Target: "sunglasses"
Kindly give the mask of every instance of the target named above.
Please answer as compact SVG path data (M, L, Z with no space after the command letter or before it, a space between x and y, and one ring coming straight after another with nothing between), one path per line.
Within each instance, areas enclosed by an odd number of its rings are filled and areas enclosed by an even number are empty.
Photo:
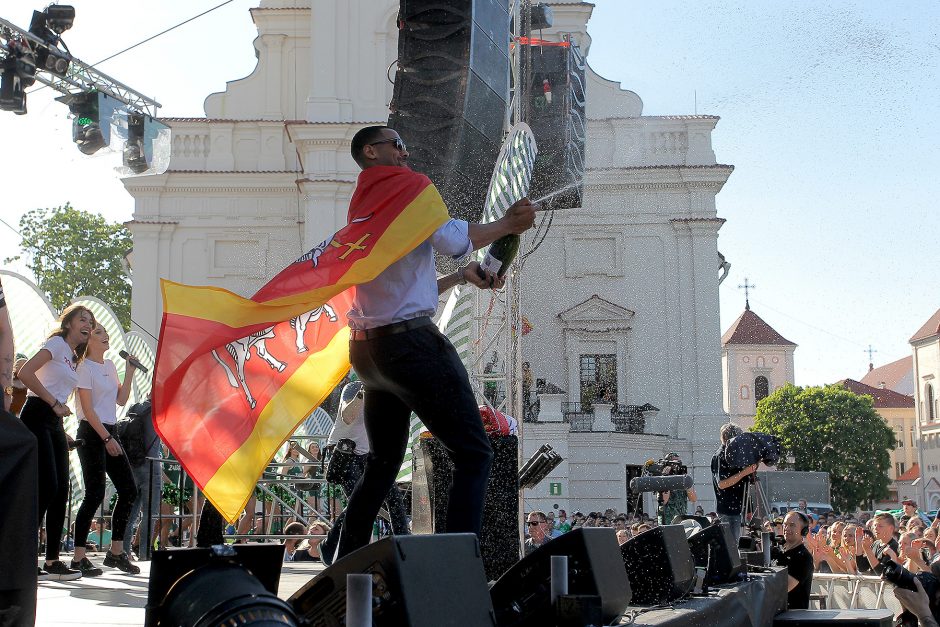
M536 526L542 523L542 521L529 521L526 523L530 526Z
M393 143L396 149L401 152L405 152L407 149L405 144L401 138L397 137L395 138L391 138L368 144L371 145L375 145L387 143Z

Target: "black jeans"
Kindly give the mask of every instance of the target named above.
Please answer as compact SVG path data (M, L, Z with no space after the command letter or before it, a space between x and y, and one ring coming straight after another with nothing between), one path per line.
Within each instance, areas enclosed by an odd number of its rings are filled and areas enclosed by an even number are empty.
M19 417L36 438L38 447L38 523L41 524L45 516L46 540L46 560L53 561L58 559L69 492L69 463L68 448L62 418L58 417L48 404L37 397L28 397Z
M91 521L102 502L105 494L105 472L117 490L118 497L112 515L112 542L123 541L132 505L137 497L138 491L128 459L123 452L117 456L110 455L106 450L103 440L87 421L81 420L77 432L77 438L84 440L84 444L78 450L85 489L84 496L75 519L75 546L80 547L85 546L90 529ZM112 436L115 430L114 425L103 425Z
M446 530L451 533L470 532L480 535L485 491L493 454L466 371L454 347L432 324L406 332L350 343L350 360L356 372L364 384L364 417L371 450L367 458L364 472L350 497L336 555L339 558L370 543L373 521L397 476L407 447L411 412L415 413L446 449L454 465L453 482L450 490Z
M408 527L407 512L405 511L404 498L397 484L394 482L385 500L386 507L388 511L393 534L398 535L407 535L411 532ZM345 509L336 519L326 538L322 542L322 553L328 561L333 562L334 555L346 517ZM340 484L348 498L353 492L364 471L366 455L357 455L355 461L344 475Z

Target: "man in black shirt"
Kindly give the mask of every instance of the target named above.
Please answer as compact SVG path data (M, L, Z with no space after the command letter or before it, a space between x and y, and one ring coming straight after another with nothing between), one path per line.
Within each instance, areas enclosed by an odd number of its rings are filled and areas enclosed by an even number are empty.
M791 511L784 517L784 545L782 549L774 549L774 555L775 565L786 566L788 571L788 609L808 609L813 573L813 558L804 545L804 538L809 531L810 523L808 517L798 511Z
M731 423L722 426L720 433L722 446L711 459L711 469L713 476L713 483L717 503L716 510L720 517L721 521L729 524L733 537L737 540L740 536L742 510L744 498L748 485L746 477L756 471L758 465L751 465L744 469L728 466L725 460L725 448L732 438L742 433L741 428Z
M865 536L862 541L863 551L873 571L879 575L883 572L883 567L879 561L885 552L895 562L902 563L899 557L900 550L896 535L897 524L894 516L889 513L879 513L874 516L874 531L876 540L872 541L871 537Z

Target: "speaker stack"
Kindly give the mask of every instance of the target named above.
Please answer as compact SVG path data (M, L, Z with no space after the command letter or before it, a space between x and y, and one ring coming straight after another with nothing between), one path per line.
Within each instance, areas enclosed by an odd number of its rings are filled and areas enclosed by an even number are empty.
M709 525L695 532L687 539L696 567L707 568L705 582L709 585L736 582L746 570L746 566L742 562L735 540L727 523Z
M534 168L530 193L531 198L548 197L545 202L554 210L582 207L586 127L585 98L585 60L576 44L569 40L562 42L545 42L529 39L531 49L522 54L522 76L527 78L528 102L526 119L534 134L539 150Z
M683 597L691 591L695 583L695 569L690 548L685 536L685 528L681 525L665 525L648 530L630 539L620 547L623 560L630 583L633 602L639 604L657 604Z
M510 23L508 0L401 0L399 16L399 57L388 125L397 130L409 147L409 162L414 170L427 174L438 188L452 216L476 222L481 218L485 199L493 168L501 145L507 110L510 70L509 57Z
M521 550L518 532L519 517L518 440L516 436L489 437L494 454L484 502L481 548L487 580L496 580L518 561ZM445 449L436 438L420 438L415 463L414 481L413 530L417 533L440 533L446 531L446 516L452 477L453 466Z

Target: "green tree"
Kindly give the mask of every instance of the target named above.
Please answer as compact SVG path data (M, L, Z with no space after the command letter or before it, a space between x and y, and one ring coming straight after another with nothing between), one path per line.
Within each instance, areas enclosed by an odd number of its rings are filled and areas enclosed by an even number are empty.
M830 474L833 506L842 511L850 511L868 503L888 496L890 453L896 446L895 434L875 410L870 396L859 396L839 385L803 388L788 384L772 393L758 404L753 430L772 434L778 437L784 449L779 466L801 471L824 471ZM787 462L786 457L793 457L792 465Z
M56 310L61 310L76 297L85 295L99 298L111 307L125 329L130 328L130 305L131 283L122 263L123 256L132 246L132 238L128 230L120 223L109 223L102 215L75 209L67 203L61 207L31 210L20 218L19 227L27 265L33 273L40 288L46 293ZM8 262L21 258L16 256L4 260Z

